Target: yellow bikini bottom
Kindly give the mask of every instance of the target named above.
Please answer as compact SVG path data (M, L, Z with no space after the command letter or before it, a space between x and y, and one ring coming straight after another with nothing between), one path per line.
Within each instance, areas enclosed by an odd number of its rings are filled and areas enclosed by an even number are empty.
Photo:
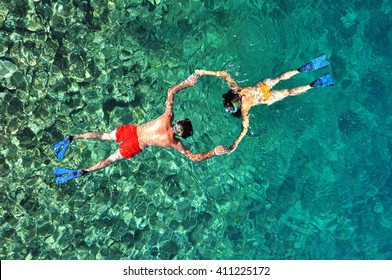
M271 97L271 93L270 88L269 86L265 84L260 82L259 85L259 87L263 94L264 100L265 101L266 101Z

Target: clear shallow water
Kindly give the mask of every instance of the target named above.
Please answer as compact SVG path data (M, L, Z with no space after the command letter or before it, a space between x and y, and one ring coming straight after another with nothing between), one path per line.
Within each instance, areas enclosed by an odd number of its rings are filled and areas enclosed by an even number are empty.
M147 1L10 1L0 2L1 38L0 115L0 183L1 259L388 259L392 259L391 142L391 98L387 91L391 84L391 4L387 1L350 1L343 4L329 1L239 1L223 4L213 1L151 4ZM327 71L333 72L336 83L334 87L313 90L301 96L286 99L272 106L257 106L251 110L251 131L233 154L198 163L191 162L174 150L149 148L133 159L120 162L104 170L61 186L55 184L52 173L55 167L85 168L106 157L118 147L115 143L84 141L74 142L62 163L53 157L52 146L65 135L97 130L108 131L123 123L143 123L162 114L167 89L185 78L197 68L227 70L242 87L299 66L321 53L329 54L332 67L296 77L279 85L284 88L309 83ZM195 135L185 143L194 151L204 151L220 144L231 144L241 129L240 121L226 116L221 106L221 94L228 90L224 82L204 76L197 85L176 95L176 118L189 117L194 124Z

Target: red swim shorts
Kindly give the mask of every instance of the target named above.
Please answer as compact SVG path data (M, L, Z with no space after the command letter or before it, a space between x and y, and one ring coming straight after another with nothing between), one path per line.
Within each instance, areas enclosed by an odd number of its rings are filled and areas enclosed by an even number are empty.
M118 127L116 131L116 142L120 142L122 141L124 142L120 144L120 154L125 158L131 158L135 155L141 153L141 149L139 144L137 132L137 125L131 124L126 124Z

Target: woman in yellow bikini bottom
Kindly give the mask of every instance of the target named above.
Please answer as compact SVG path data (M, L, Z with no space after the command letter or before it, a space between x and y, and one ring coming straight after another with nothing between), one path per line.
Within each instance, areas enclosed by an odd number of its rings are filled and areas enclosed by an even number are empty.
M229 154L235 150L242 139L246 134L249 128L249 112L251 107L261 104L271 105L276 102L283 99L288 96L293 96L301 94L313 88L330 86L334 85L332 75L328 73L317 79L308 85L296 87L291 89L271 90L274 86L282 80L286 80L302 72L311 72L328 66L327 55L323 54L313 59L299 68L295 70L288 71L273 79L266 79L257 83L251 87L240 88L227 72L220 71L197 70L194 72L200 76L209 75L220 77L226 80L231 90L221 96L224 98L224 104L226 111L230 113L235 117L242 118L243 129L233 144L229 149Z

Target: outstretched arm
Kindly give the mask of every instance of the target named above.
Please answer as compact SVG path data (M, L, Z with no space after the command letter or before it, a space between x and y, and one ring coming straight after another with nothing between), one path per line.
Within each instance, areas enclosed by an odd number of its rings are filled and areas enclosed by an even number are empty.
M212 157L215 156L226 154L230 151L229 150L228 148L224 146L218 146L214 148L214 150L197 154L192 153L192 152L179 141L178 145L176 146L177 150L183 154L191 160L196 162L204 160Z
M196 83L199 77L199 75L195 73L191 75L186 79L186 80L172 87L168 90L168 95L166 103L165 114L170 113L168 114L172 114L172 108L174 100L174 95L181 90L187 87L194 86Z
M197 70L194 72L200 76L207 75L209 75L219 77L225 79L231 89L235 91L239 91L240 90L240 86L239 88L236 83L227 72L223 71L215 71L201 70Z
M229 154L231 154L236 149L238 145L246 134L247 134L249 127L249 110L244 110L242 113L242 122L243 128L240 134L232 145L229 150Z

